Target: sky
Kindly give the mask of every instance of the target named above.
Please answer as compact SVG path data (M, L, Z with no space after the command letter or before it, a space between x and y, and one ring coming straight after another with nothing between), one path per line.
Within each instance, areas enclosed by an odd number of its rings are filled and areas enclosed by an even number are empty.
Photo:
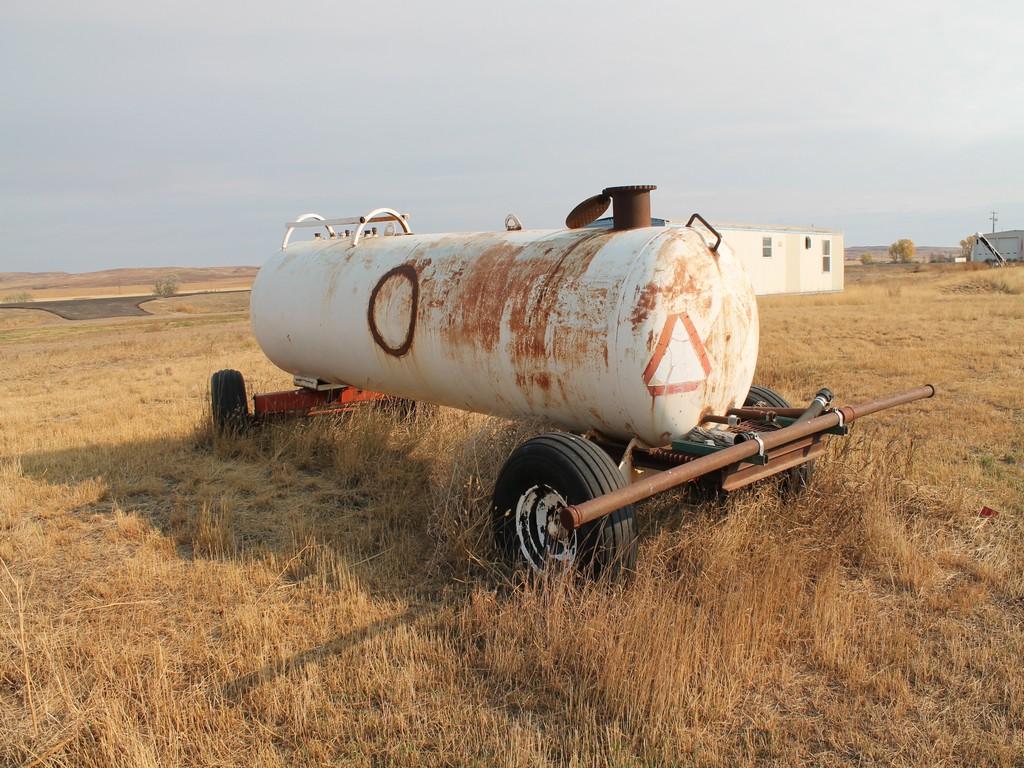
M260 264L278 249L285 222L309 210L331 217L357 216L381 205L408 212L415 232L494 230L514 211L527 227L558 227L575 203L609 185L655 183L654 215L682 219L697 210L712 220L839 227L848 246L885 244L906 236L920 245L954 245L969 232L989 230L988 210L998 210L998 228L1024 228L1024 6L1017 2L651 2L466 2L374 3L61 2L6 0L0 44L0 271L78 271L127 266Z

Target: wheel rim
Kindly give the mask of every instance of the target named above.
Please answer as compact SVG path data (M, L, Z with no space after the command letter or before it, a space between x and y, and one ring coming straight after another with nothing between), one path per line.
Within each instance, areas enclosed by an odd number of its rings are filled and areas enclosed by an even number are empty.
M529 489L520 497L515 514L516 535L520 550L527 563L535 570L541 570L548 561L571 563L575 560L578 542L576 532L564 533L564 537L558 537L559 533L564 532L559 519L559 510L566 505L565 499L556 491L547 485L538 485Z

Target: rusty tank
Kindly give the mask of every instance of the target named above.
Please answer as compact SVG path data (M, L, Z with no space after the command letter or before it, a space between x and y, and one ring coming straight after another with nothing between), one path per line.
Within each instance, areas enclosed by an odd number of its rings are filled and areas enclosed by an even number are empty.
M499 416L541 418L578 433L593 430L610 437L662 445L692 429L706 416L742 404L752 382L758 349L758 317L754 292L742 264L710 226L651 226L649 185L607 188L570 212L565 230L526 230L510 215L504 232L412 234L405 216L383 208L356 219L324 220L313 214L290 224L281 250L260 269L252 290L251 313L254 336L271 361L309 386L344 385ZM293 229L312 223L326 228L326 235L289 244ZM595 222L613 202L613 219ZM347 223L358 224L354 231L335 229Z

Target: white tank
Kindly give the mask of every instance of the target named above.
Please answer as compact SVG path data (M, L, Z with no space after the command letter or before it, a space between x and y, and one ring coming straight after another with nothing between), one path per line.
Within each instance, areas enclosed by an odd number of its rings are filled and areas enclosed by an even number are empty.
M606 435L661 445L691 430L707 412L719 414L743 401L752 380L759 346L756 298L744 269L724 242L713 252L714 238L690 227L666 226L615 230L607 228L325 238L293 243L271 258L258 272L251 298L252 327L258 343L272 362L294 375L475 411L510 417L541 417L574 431L597 430Z

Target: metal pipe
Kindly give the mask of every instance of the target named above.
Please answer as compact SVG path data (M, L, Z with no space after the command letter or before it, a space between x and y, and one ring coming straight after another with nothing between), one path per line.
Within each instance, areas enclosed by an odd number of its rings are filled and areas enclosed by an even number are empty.
M613 230L625 230L651 227L650 192L656 189L656 185L630 185L628 186L609 187L602 190L602 195L612 199L613 209Z
M804 413L805 409L788 407L789 408L763 407L743 407L731 408L726 411L727 416L734 415L743 420L764 420L771 414L782 417L795 419Z
M560 517L563 527L571 531L624 507L689 482L704 474L720 469L749 457L801 438L806 437L891 407L931 397L936 393L933 385L925 385L907 391L852 406L847 406L798 424L774 431L761 433L757 437L691 461L679 466L639 480L628 486L577 505L569 505L561 510Z

